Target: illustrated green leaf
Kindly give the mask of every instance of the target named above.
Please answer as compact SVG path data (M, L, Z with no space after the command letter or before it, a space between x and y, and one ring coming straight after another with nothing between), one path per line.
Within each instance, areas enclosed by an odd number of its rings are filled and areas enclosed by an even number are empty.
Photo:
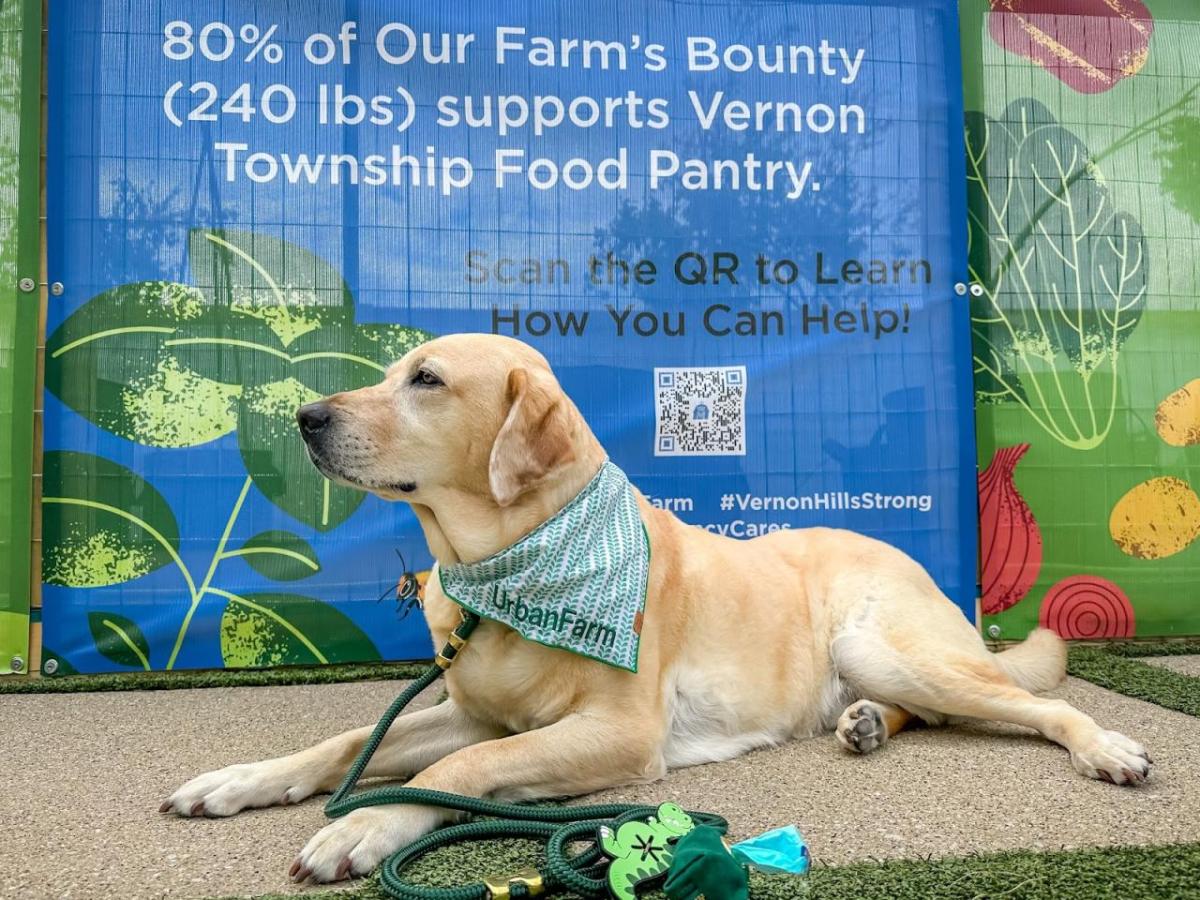
M365 497L364 492L332 484L311 463L295 423L295 412L301 405L318 399L322 396L294 378L246 390L239 407L238 432L239 448L248 473L260 491L275 505L308 526L324 532L337 527L357 509Z
M1132 214L1116 209L1102 173L1085 144L1037 101L1025 99L1012 102L999 122L973 112L966 121L970 272L983 291L972 303L977 399L983 402L1017 402L1052 437L1071 448L1088 449L1104 441L1114 418L1120 349L1138 323L1145 305L1149 261L1142 229Z
M46 351L46 387L65 404L95 424L119 436L152 447L187 447L205 443L229 433L236 425L237 381L205 377L221 375L217 366L205 373L184 364L166 345L189 328L201 328L214 315L198 290L170 282L143 282L118 286L89 300L60 325L48 339Z
M189 259L193 277L200 290L215 306L228 308L262 321L277 335L283 347L288 348L301 336L320 329L326 320L342 311L353 310L353 299L341 275L328 263L303 248L269 235L235 230L193 229L189 236Z
M164 342L164 347L187 368L203 376L233 385L248 387L289 377L292 363L278 336L267 323L239 308L210 307L205 316L181 328Z
M366 323L355 326L353 350L357 354L385 367L390 365L421 344L433 339L434 335L420 329L395 324L375 323Z
M412 348L430 339L432 335L418 329L397 325L366 324L357 326L348 313L330 318L321 330L302 336L289 348L294 361L293 374L301 382L323 396L338 392L353 390L378 383L384 376L388 367Z
M320 564L315 552L309 543L293 533L279 530L273 530L257 534L245 542L240 549L228 552L227 556L239 556L261 574L278 581L292 581L306 578L321 570Z
M48 451L44 458L43 493L43 576L46 583L72 587L97 587L125 583L173 562L182 566L178 556L179 539L178 526L169 504L150 484L130 470L102 457L70 451Z
M239 596L219 591L229 602L221 618L220 633L221 652L225 667L262 667L292 664L321 664L348 661L373 661L381 658L378 650L368 636L345 615L332 606L305 596L267 593Z
M133 668L150 669L149 657L150 653L148 642L138 626L130 620L114 613L104 612L90 612L87 616L95 647L103 656L120 665Z

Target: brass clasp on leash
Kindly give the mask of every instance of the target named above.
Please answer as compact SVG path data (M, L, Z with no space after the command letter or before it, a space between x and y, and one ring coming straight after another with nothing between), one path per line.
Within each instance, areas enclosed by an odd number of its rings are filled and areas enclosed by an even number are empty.
M436 655L435 662L444 672L450 667L462 649L467 644L468 638L460 635L457 629L449 634L446 646ZM465 613L463 619L464 624L466 620Z
M503 876L495 876L484 878L483 882L488 891L489 900L507 900L511 897L510 888L516 884L525 885L529 896L536 896L544 893L545 887L542 875L534 868L528 868L511 875Z

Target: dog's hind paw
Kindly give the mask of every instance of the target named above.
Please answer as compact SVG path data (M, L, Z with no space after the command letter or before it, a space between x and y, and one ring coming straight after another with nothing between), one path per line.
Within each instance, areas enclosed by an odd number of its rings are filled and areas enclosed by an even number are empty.
M868 700L860 700L848 707L842 714L838 721L835 734L840 744L849 751L862 754L868 753L879 748L887 741L888 735L882 709L875 702Z
M1146 751L1139 743L1116 731L1099 731L1090 743L1083 749L1071 751L1071 760L1076 770L1087 777L1120 785L1138 786L1148 779L1152 769L1152 761Z

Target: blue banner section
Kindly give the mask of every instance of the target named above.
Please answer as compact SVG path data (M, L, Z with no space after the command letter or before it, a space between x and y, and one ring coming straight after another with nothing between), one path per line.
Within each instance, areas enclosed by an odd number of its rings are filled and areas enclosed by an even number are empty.
M644 493L695 525L742 539L784 528L833 525L870 533L910 551L972 619L976 592L971 372L966 300L953 291L966 272L962 115L955 0L819 2L532 1L500 4L388 2L60 0L50 9L50 276L67 287L50 307L47 349L44 632L47 649L80 671L261 665L430 656L424 624L397 606L394 588L401 571L424 572L432 563L411 511L325 483L306 462L290 416L307 399L377 381L388 362L428 336L469 330L518 336L542 350L612 456Z

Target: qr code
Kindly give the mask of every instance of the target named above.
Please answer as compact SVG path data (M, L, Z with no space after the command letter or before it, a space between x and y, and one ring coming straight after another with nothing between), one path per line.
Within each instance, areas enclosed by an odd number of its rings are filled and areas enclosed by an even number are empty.
M698 456L745 455L745 408L746 368L742 366L730 367L654 368L656 420L655 456Z

